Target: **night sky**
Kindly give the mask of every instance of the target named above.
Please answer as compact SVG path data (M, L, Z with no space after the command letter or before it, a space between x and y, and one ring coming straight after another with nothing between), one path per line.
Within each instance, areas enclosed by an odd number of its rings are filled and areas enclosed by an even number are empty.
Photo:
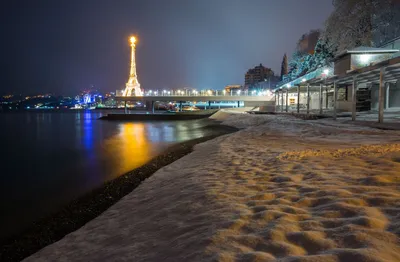
M0 10L1 55L0 62L0 94L13 93L35 94L41 92L50 92L58 94L72 95L93 85L103 91L114 91L122 88L128 79L130 50L128 39L132 33L138 36L137 55L138 77L142 87L148 90L178 88L184 87L221 89L228 84L243 84L246 70L260 63L272 68L279 75L282 57L285 52L291 54L300 36L312 29L322 28L324 21L332 10L332 0L136 0L24 0L12 0L2 4Z

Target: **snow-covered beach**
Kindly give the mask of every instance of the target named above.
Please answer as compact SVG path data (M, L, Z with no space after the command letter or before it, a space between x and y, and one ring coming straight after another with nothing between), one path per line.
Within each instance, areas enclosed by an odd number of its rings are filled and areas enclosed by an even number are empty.
M196 146L194 152L159 170L137 188L101 215L83 227L26 259L27 261L269 261L400 261L400 137L398 131L381 130L341 123L332 120L304 121L288 116L233 114L226 111L217 113L214 117L225 124L244 129L235 133L222 136Z

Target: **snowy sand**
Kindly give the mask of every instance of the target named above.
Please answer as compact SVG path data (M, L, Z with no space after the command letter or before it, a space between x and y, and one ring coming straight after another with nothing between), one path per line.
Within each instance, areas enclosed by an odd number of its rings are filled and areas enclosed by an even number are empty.
M400 132L379 130L335 122L331 120L305 121L288 116L227 114L220 112L215 116L226 123L244 129L236 133L222 136L196 146L194 152L161 169L132 192L97 218L83 227L26 259L25 261L289 261L400 261Z

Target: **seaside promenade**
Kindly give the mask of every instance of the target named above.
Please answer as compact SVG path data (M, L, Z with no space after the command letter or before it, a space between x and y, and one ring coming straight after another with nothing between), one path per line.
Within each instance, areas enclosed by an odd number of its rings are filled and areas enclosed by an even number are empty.
M133 191L102 214L78 230L24 260L30 261L299 261L400 261L400 201L400 140L399 131L381 130L328 119L307 121L284 115L252 115L239 113L235 111L222 110L211 117L242 130L196 145L193 152L158 171Z

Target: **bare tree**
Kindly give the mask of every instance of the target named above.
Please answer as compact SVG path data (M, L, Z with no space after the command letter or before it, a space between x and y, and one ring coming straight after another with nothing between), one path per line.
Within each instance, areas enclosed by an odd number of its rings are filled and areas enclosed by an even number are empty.
M385 26L391 23L393 19L393 0L333 0L334 10L325 23L325 29L323 33L323 37L333 50L339 52L359 46L374 46L373 34Z

